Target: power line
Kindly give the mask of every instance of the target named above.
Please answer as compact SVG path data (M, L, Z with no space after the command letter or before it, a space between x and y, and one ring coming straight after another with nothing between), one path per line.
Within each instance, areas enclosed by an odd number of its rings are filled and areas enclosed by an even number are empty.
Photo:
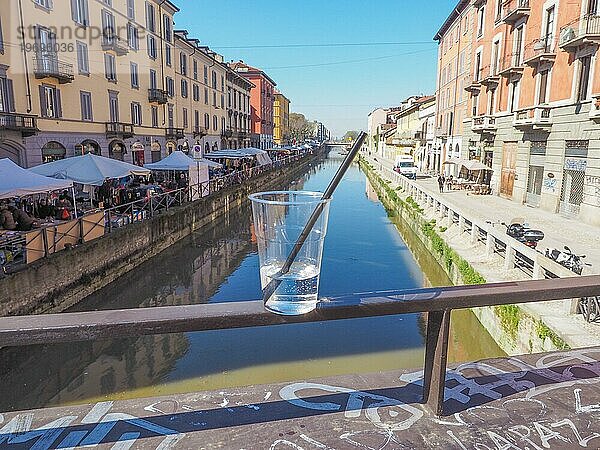
M433 41L414 41L412 42L366 42L344 43L316 44L271 44L259 45L237 46L210 46L214 49L256 49L289 48L307 48L330 47L346 47L369 46L387 46L410 45L439 45Z
M281 69L304 68L317 67L337 65L346 64L358 63L372 61L394 58L435 51L437 49L430 49L426 50L420 50L411 52L407 52L399 54L375 57L359 59L351 60L340 61L325 63L308 64L287 66L267 67L263 68L263 70L277 70Z

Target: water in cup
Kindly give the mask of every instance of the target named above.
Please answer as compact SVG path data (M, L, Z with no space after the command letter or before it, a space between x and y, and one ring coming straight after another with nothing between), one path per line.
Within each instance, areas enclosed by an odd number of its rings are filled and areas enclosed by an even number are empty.
M280 284L273 294L267 301L265 306L269 310L280 314L291 315L304 314L313 310L318 300L319 268L317 265L305 262L294 262L291 267L288 273L277 276L285 261L275 261L261 267L261 285L264 289L273 279L279 280Z

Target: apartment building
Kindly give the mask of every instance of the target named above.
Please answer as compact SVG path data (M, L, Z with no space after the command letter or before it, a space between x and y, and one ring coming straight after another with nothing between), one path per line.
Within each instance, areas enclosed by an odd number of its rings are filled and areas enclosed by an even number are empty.
M78 0L71 1L20 0L8 2L0 12L2 31L0 58L0 83L3 96L0 117L0 157L8 157L26 167L74 155L91 152L139 164L160 159L166 152L168 137L165 128L170 119L170 106L175 97L172 82L175 78L174 68L162 62L173 56L173 16L179 9L169 1L149 0L104 1Z
M246 148L251 146L250 134L251 130L251 123L250 98L251 90L255 87L253 83L238 74L227 65L226 66L227 72L226 76L227 96L227 106L228 128L226 132L226 136L228 144L228 148Z
M369 113L368 118L367 126L368 142L368 152L371 154L375 154L379 152L379 127L387 122L387 115L390 109L382 108L378 108Z
M251 82L254 86L251 90L250 98L251 106L251 145L256 148L267 149L273 147L274 117L273 113L275 97L274 95L276 84L266 73L259 69L246 64L242 61L230 63L230 67L237 73Z
M600 12L597 0L577 0L569 2L558 0L479 0L472 3L476 18L471 57L473 61L466 88L469 93L469 117L465 120L464 141L468 142L471 158L479 159L493 168L491 184L494 193L515 201L595 224L600 224L600 66L597 62L600 42Z
M463 120L467 115L468 97L464 89L465 76L471 72L471 62L474 21L474 10L472 6L472 0L461 0L436 34L434 38L439 43L438 56L438 66L436 96L436 124L434 144L425 161L425 170L434 173L445 171L450 174L454 166L444 162L465 158L468 154L467 146L463 138Z
M275 91L274 114L274 141L276 145L281 146L289 144L288 131L289 133L289 122L290 100L277 90Z
M191 144L200 145L203 149L204 153L228 147L227 137L228 121L226 102L226 84L225 80L228 69L224 63L222 56L214 52L205 46L201 46L198 40L188 37L188 31L178 29L175 33L176 65L176 73L175 86L177 100L175 105L177 121L172 124L170 112L167 132L174 141L182 141L181 150L189 151Z

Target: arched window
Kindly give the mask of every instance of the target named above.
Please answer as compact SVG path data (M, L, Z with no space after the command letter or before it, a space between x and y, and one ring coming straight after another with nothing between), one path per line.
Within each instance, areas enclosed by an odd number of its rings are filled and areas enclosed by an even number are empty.
M213 129L216 131L218 131L218 119L216 115L214 115L213 118Z
M455 147L456 156L459 157L460 157L460 148L458 142Z
M210 129L210 115L207 113L206 112L204 117L205 121L205 127L207 131Z
M66 155L66 151L65 147L61 144L54 141L50 141L43 146L41 150L42 152L42 163L46 163L64 159Z
M85 140L81 143L82 147L82 154L93 153L91 154L97 155L101 155L101 151L100 146L96 141L90 140Z
M222 131L225 131L226 129L226 121L224 117L221 120Z

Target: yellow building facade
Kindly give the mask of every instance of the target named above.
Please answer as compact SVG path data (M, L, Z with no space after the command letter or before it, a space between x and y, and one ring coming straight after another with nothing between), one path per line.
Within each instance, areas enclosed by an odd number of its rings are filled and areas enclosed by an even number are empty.
M0 158L7 157L25 167L90 152L140 165L159 160L177 148L184 150L199 142L205 151L223 147L227 132L228 114L226 98L226 81L228 69L221 56L188 37L186 32L175 30L174 15L180 10L169 0L118 0L108 1L86 0L11 0L0 12Z
M289 126L290 100L281 93L276 91L275 95L274 108L274 143L279 146L281 146L289 144L288 140Z

